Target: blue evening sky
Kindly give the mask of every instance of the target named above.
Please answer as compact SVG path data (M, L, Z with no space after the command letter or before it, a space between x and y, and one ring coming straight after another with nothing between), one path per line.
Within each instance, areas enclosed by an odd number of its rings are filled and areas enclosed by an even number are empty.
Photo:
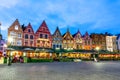
M59 27L62 34L66 32L67 28L69 28L71 33L73 34L79 29L82 34L83 34L87 31L90 33L101 33L108 32L113 34L117 34L120 33L120 0L0 0L0 22L2 23L1 28L3 36L3 38L7 39L7 30L10 25L14 22L16 18L20 20L19 21L21 25L23 24L28 25L29 21L32 25L35 32L39 27L41 24L43 20L45 20L52 34L55 30L57 25Z

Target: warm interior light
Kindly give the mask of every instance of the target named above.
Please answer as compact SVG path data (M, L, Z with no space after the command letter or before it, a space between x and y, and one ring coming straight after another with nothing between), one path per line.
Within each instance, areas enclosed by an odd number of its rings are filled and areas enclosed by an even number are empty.
M13 40L12 36L11 38L10 36L8 39L9 42L12 42Z
M101 49L98 47L96 47L97 52L99 50Z

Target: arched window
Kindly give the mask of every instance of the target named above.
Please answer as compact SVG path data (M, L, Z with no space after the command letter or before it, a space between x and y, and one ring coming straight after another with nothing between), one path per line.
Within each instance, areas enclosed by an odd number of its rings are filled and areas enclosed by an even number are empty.
M28 34L25 34L25 39L28 39Z
M30 35L30 39L33 39L33 35Z

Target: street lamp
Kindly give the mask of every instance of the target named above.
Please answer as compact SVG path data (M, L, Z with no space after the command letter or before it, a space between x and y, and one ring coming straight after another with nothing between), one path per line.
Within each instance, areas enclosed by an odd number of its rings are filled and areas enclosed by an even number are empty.
M99 51L100 49L100 47L96 47L96 50Z
M11 46L13 39L14 38L10 37L8 39L10 47L10 52L8 56L8 66L12 65L11 64L11 49L12 51Z
M97 59L95 55L94 58L97 63L98 62L98 58L100 47L96 46L98 47L95 48L97 52L96 56L97 54Z

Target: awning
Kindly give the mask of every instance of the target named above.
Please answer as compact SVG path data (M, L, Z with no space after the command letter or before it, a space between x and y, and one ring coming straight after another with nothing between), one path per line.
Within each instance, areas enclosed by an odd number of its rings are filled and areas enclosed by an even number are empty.
M11 48L7 48L6 50L7 50L11 51L16 49Z
M24 48L23 51L34 51L34 49L30 48Z

